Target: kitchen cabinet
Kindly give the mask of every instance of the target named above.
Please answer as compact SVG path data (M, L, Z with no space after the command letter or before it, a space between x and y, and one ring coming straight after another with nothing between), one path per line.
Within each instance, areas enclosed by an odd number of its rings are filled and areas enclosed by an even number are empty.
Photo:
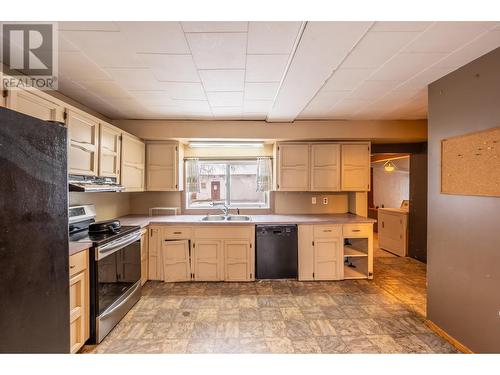
M163 241L162 231L161 227L155 226L149 226L148 251L148 280L163 280L163 276L161 260L162 243Z
M367 143L353 143L351 144L341 144L341 191L370 191L370 145Z
M373 224L346 224L342 226L343 246L344 270L344 279L373 279Z
M141 251L141 285L144 285L148 279L148 265L149 261L148 242L149 238L148 233L148 228L145 228L141 230L141 237L140 241Z
M379 247L390 252L400 256L407 256L407 253L408 211L404 209L392 208L378 208L378 231Z
M277 167L276 174L277 182L276 187L278 191L309 191L309 144L278 144L277 149L276 161Z
M122 138L120 129L101 121L99 132L99 176L106 177L111 177L116 178L119 182L120 174L121 139Z
M192 245L193 249L192 264L192 276L195 281L220 281L224 279L222 270L223 264L222 241L216 240L195 240Z
M180 191L183 187L183 169L182 165L183 159L183 152L182 145L175 143L148 143L146 146L146 190L151 191Z
M171 282L190 281L192 277L191 273L189 240L165 240L161 243L161 260L163 268L162 274L164 282Z
M144 191L145 183L145 144L138 138L126 133L123 133L121 143L121 184L126 192L133 192Z
M8 108L27 115L48 121L53 121L64 122L64 108L62 107L57 99L53 98L49 95L37 90L12 89L12 90L7 91L7 95L5 99L5 106Z
M68 166L68 170L69 174L80 175L97 176L98 172L98 147L99 121L78 111L70 110L67 112L68 140L69 147Z
M224 279L226 281L248 281L253 279L253 270L252 263L253 259L252 254L252 250L253 246L251 240L224 240L224 268L225 272Z
M342 225L299 225L298 230L298 240L299 280L339 280L343 278L342 235Z
M311 144L311 168L310 173L311 191L336 191L340 190L340 145L331 143L329 144Z
M69 284L70 304L69 308L70 330L70 352L75 353L81 348L89 337L89 297L88 250L71 255L69 261Z

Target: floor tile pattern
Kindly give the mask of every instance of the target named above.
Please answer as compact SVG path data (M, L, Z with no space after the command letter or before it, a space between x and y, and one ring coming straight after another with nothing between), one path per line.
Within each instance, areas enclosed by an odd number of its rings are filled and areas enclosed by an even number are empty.
M99 346L86 346L83 352L92 353L456 353L455 348L431 331L424 323L425 305L425 265L410 258L381 257L374 260L374 281L356 280L328 282L270 281L246 283L176 283L148 282L143 288L143 297Z

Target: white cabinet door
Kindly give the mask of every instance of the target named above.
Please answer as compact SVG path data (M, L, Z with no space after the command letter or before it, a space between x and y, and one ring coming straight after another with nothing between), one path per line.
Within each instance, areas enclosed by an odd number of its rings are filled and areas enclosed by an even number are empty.
M163 269L163 280L166 282L172 282L187 281L191 280L190 256L189 245L189 240L165 240L162 244L162 254L161 254Z
M193 248L192 271L194 280L199 281L216 281L223 280L222 263L222 242L218 240L195 240L193 244Z
M122 133L121 168L121 183L127 192L133 192L144 191L145 179L145 144L139 139L126 133Z
M366 191L370 190L370 146L366 143L361 144L342 144L341 149L342 170L341 183L343 191Z
M309 191L309 144L280 144L278 147L278 178L277 189L280 191Z
M224 261L225 281L248 281L253 279L253 272L251 252L252 246L251 241L243 240L224 240Z
M103 123L100 124L99 139L99 176L106 177L115 177L119 182L120 172L121 137L121 130L109 124Z
M167 143L151 143L146 145L146 151L147 155L146 159L147 167L146 180L147 178L146 189L149 191L176 191L179 189L178 178L178 148L177 144Z
M310 280L314 280L314 259L313 236L313 225L298 225L298 278L303 281Z
M21 113L47 121L53 121L64 122L64 109L55 100L51 100L48 95L32 91L20 89L9 90L6 100L6 107Z
M343 261L341 242L341 238L330 239L314 239L314 280L338 280L342 279Z
M340 144L313 144L311 147L311 191L336 191L340 190Z
M84 115L74 111L68 111L67 124L68 128L69 148L69 157L68 166L69 174L97 176L98 167L98 138L99 122L95 119Z

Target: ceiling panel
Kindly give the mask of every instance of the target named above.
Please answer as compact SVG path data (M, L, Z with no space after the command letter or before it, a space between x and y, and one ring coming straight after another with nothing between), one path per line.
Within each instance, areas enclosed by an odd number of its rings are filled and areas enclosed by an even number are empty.
M112 81L86 81L81 83L87 90L104 99L111 98L131 98L131 95L119 85Z
M205 90L208 91L243 91L244 89L245 69L237 70L200 70L198 71Z
M243 92L207 92L209 102L212 107L241 107L243 100Z
M59 55L59 72L65 76L75 81L98 80L111 80L111 76L85 56L82 52L61 52Z
M120 85L126 89L131 90L153 90L159 88L159 82L152 73L150 69L146 68L105 68L106 72L116 81L120 83Z
M248 33L248 47L247 54L289 54L297 38L301 23L302 22L250 22Z
M248 55L246 63L246 82L279 82L284 74L287 63L289 59L289 55Z
M161 90L167 93L174 99L199 100L206 100L206 96L205 92L201 83L174 82L163 82L161 86Z
M380 32L370 31L359 43L346 59L342 65L343 68L378 68L397 53L401 49L418 35L419 35L419 32Z
M268 113L268 112L271 108L273 104L273 101L269 100L245 100L243 106L243 111L245 112L256 113Z
M241 69L245 69L246 51L246 46L247 38L246 33L187 33L186 35L196 66L200 69L229 69L227 68Z
M435 53L400 53L395 56L385 64L370 77L370 79L377 80L398 80L402 81L409 78L437 62L446 56L445 54Z
M245 100L273 100L276 94L279 87L279 83L269 82L259 83L255 83L247 82L245 85Z
M58 31L66 31L70 30L71 31L120 31L118 24L116 22L102 21L92 22L94 21L84 21L80 22L76 21L70 22L58 22Z
M397 86L397 85L401 83L400 81L388 81L390 80L383 81L369 80L364 82L354 90L353 90L349 96L349 98L361 99L368 100L375 100Z
M401 31L405 32L406 31L423 31L433 24L434 22L407 21L403 22L393 21L383 21L379 22L376 22L371 29L371 31L394 32Z
M200 80L193 60L190 54L181 55L175 54L138 54L138 57L143 64L143 66L149 67L156 79L161 81L182 82L199 82Z
M355 89L358 85L368 78L373 73L375 69L346 69L342 68L337 70L336 70L332 76L328 81L323 88L323 90L330 91L347 90L351 90Z
M247 32L248 28L248 22L241 22L225 21L221 22L215 21L210 22L181 22L182 27L185 32L193 33L198 32Z
M314 98L302 112L299 116L299 118L322 118L328 115L333 106L341 100L347 97L352 91L345 90L343 91L322 91L317 95Z

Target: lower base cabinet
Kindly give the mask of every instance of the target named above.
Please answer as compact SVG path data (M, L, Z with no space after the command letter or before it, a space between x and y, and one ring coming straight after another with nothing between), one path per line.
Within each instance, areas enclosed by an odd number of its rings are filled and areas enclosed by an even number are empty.
M175 282L190 281L192 278L190 263L190 255L189 240L163 240L161 251L162 273L163 277L161 278L166 282Z
M253 269L252 265L253 259L253 245L251 241L245 240L226 240L224 243L224 254L225 252L224 261L225 261L224 266L225 273L224 280L229 281L248 281L253 279Z
M222 241L216 240L194 240L192 247L192 276L194 281L221 281L225 279L222 271L223 263L223 256Z
M70 276L69 283L70 305L70 353L76 353L82 347L89 337L89 281L88 258L89 260L88 249L70 256L69 263L69 270Z

